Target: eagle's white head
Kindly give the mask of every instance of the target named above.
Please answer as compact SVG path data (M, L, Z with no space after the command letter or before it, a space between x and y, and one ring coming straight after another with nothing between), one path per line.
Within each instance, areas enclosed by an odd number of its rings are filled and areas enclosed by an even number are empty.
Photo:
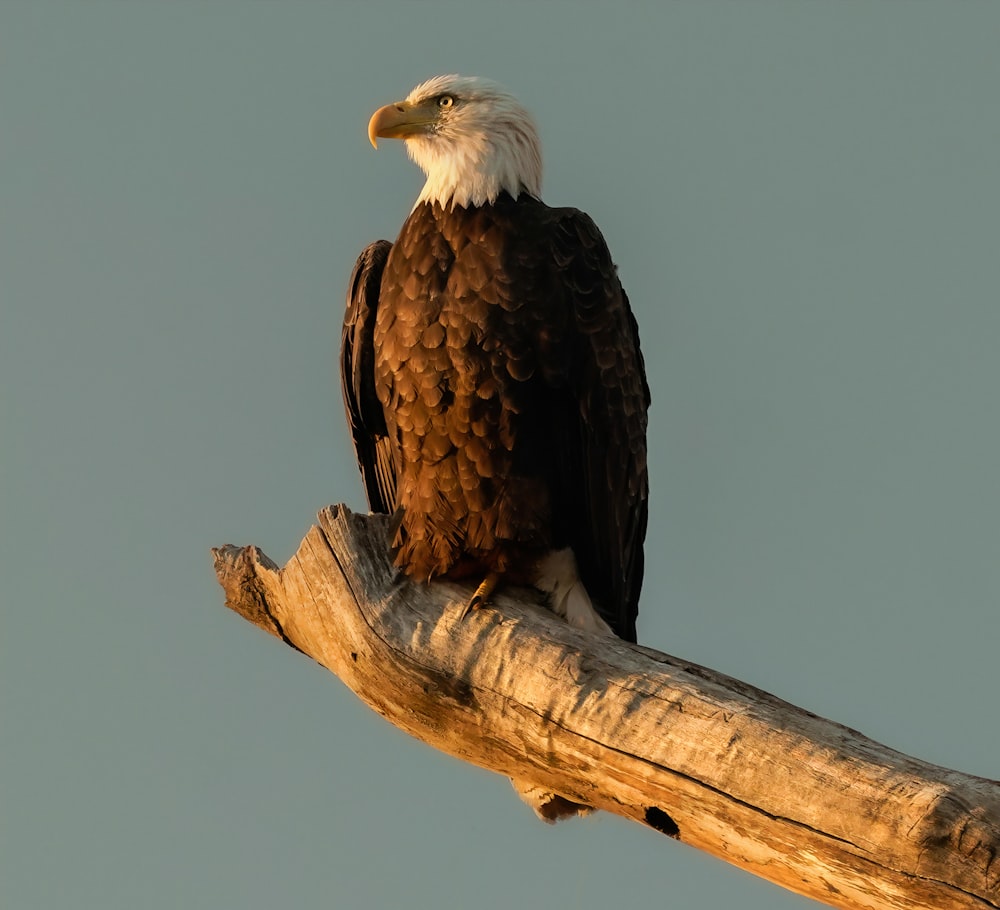
M541 181L541 148L536 128L530 115L511 94L498 85L485 79L455 75L436 76L415 87L404 100L384 106L374 113L368 127L369 139L377 148L377 137L404 139L408 154L428 177L416 203L437 202L444 206L477 206L493 202L504 190L516 199L522 192L539 198Z

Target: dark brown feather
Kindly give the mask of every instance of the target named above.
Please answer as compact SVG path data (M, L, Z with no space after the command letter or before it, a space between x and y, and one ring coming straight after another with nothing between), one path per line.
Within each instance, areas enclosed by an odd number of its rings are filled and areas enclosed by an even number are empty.
M392 245L389 241L381 240L368 245L356 262L350 281L341 343L341 383L347 416L370 509L374 512L387 513L393 511L396 497L396 469L383 411L375 390L373 334L383 271Z
M394 543L396 564L417 579L498 571L512 580L530 581L537 559L552 548L572 547L583 582L598 610L619 636L634 641L647 515L646 420L649 398L635 320L602 236L590 218L575 209L551 209L529 195L514 199L504 194L492 205L450 210L426 202L415 207L390 251L384 241L366 249L354 271L344 332L344 396L372 509L402 512ZM376 272L382 277L376 308L374 292ZM387 469L397 472L391 485L383 476Z

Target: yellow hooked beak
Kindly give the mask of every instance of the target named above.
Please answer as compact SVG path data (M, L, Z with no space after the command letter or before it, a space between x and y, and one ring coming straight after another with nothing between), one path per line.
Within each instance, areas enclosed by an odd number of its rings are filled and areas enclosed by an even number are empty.
M377 148L377 138L388 138L405 139L409 137L426 133L434 126L438 117L438 109L434 102L415 104L405 101L400 101L383 106L372 115L368 125L368 136L373 147Z

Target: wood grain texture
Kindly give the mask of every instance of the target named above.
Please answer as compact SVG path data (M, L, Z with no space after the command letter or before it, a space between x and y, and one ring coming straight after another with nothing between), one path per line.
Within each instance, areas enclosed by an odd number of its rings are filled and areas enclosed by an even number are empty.
M214 549L216 572L232 609L324 665L387 720L434 747L507 776L536 781L571 800L630 818L799 893L842 908L1000 908L1000 783L921 762L722 674L646 648L576 631L538 606L533 591L499 594L492 605L457 621L469 587L445 582L427 586L412 584L391 567L387 549L387 525L384 516L359 516L337 505L325 510L282 571L254 547Z

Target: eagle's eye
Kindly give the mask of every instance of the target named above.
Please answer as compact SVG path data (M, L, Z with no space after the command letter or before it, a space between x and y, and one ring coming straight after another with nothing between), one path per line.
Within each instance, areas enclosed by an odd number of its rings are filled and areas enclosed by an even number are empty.
M445 110L449 109L454 105L455 99L451 96L446 94L438 97L437 100L437 104L440 109Z

